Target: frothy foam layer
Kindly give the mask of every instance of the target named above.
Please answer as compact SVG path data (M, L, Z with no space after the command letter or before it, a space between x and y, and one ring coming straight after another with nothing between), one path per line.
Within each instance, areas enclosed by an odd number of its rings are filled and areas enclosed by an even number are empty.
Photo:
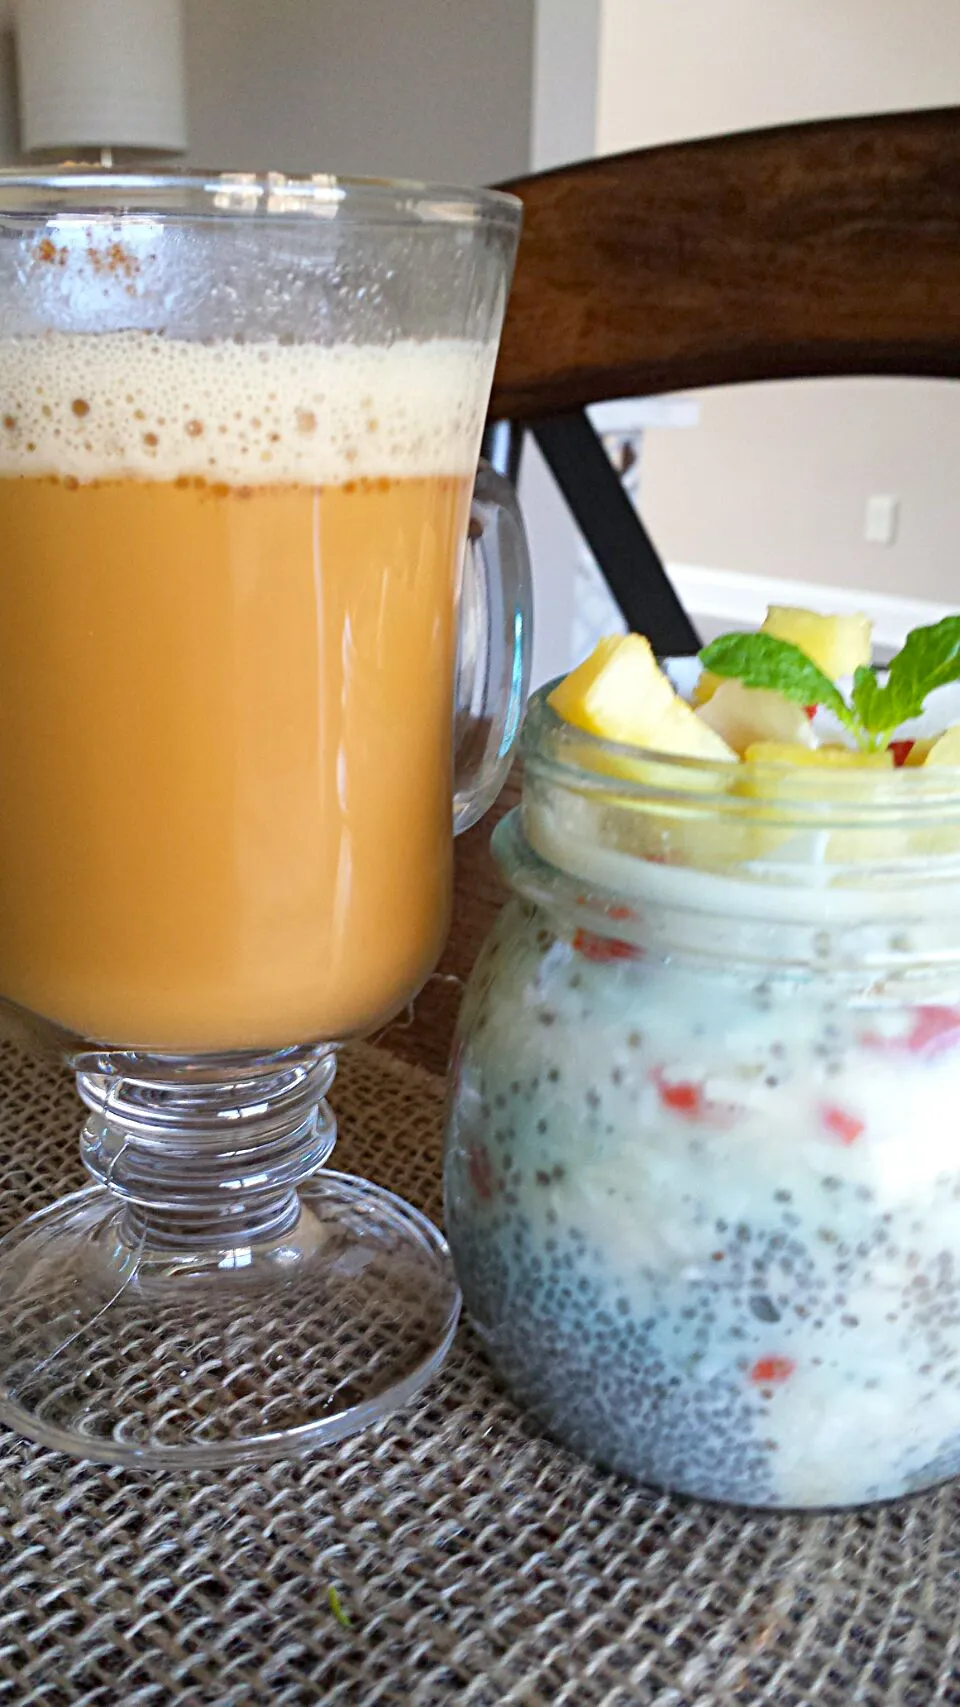
M341 484L357 478L472 473L478 453L495 356L493 345L456 340L402 341L387 347L364 345L197 344L136 332L0 339L0 476L52 475L86 481L134 476L159 481L191 476L238 486L275 483Z

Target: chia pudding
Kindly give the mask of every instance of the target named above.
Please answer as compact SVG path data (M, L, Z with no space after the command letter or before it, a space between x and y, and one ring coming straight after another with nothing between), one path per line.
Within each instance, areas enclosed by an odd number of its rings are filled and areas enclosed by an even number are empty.
M481 955L465 1001L453 1068L446 1165L446 1223L467 1307L507 1385L549 1430L583 1455L641 1481L686 1494L753 1506L818 1508L889 1499L960 1472L960 871L955 828L939 846L940 863L914 859L917 824L958 822L916 791L905 830L902 805L865 825L861 807L795 808L768 861L713 861L708 806L699 807L704 858L692 855L691 819L660 784L657 804L585 780L572 746L560 752L540 706L530 721L524 806L497 829L495 851L516 892Z

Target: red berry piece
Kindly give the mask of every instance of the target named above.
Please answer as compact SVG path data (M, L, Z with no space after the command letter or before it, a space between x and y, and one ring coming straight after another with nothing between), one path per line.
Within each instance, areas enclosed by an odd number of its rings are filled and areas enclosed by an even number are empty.
M599 963L604 963L621 960L633 960L642 958L643 951L637 946L619 939L603 937L579 928L573 938L573 946L575 950L589 960Z
M960 1043L960 1011L949 1006L925 1005L912 1009L910 1031L898 1037L887 1037L872 1031L861 1033L859 1040L862 1047L884 1053L901 1054L905 1052L927 1058L935 1058L956 1048Z
M845 1146L853 1144L862 1134L865 1128L863 1121L851 1112L836 1105L822 1105L820 1112L821 1122L829 1134Z
M957 1046L960 1041L960 1012L950 1007L929 1005L914 1009L914 1022L907 1040L907 1048L913 1053L927 1056L941 1054Z
M758 1359L749 1371L749 1378L752 1383L762 1386L771 1386L782 1383L789 1379L796 1369L796 1362L787 1356L772 1355Z
M650 1077L657 1089L662 1107L690 1122L701 1122L722 1129L727 1129L735 1123L742 1111L735 1105L712 1101L707 1095L701 1082L668 1076L659 1066L651 1072Z
M665 1107L675 1112L695 1117L702 1113L704 1106L704 1098L702 1088L693 1082L682 1081L674 1083L670 1083L660 1080L658 1086L661 1101Z
M483 1144L471 1144L468 1160L468 1173L476 1195L483 1202L489 1201L494 1195L494 1181L493 1170L489 1154Z

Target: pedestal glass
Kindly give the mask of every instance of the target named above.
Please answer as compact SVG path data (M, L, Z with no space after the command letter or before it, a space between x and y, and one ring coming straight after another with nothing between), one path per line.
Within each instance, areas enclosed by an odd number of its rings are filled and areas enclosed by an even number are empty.
M508 766L525 690L530 582L520 520L508 488L476 463L520 218L512 197L406 184L251 176L138 177L80 171L0 174L0 641L0 989L8 1026L72 1063L88 1114L81 1151L92 1186L26 1221L0 1242L0 1417L33 1439L94 1458L150 1464L225 1464L293 1452L341 1437L409 1397L441 1361L456 1326L460 1298L440 1232L387 1189L328 1169L336 1128L327 1100L340 1043L387 1023L430 976L448 925L453 830L475 821Z

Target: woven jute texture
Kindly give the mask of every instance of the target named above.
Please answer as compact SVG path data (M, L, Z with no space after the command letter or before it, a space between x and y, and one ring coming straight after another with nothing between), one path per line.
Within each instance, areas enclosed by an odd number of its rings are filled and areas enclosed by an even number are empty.
M960 1707L960 1499L952 1488L895 1508L807 1519L741 1515L648 1495L584 1466L542 1438L498 1389L465 1329L445 1370L409 1409L330 1452L256 1471L152 1475L80 1464L0 1434L0 1701L17 1703L162 1704L330 1703L361 1707L633 1707L887 1707ZM346 1053L334 1093L343 1131L336 1162L373 1176L438 1214L442 1082L380 1050L359 1046ZM0 1053L1 1207L6 1224L81 1182L75 1144L80 1110L67 1080L9 1051ZM332 1586L352 1624L341 1628L328 1598Z

